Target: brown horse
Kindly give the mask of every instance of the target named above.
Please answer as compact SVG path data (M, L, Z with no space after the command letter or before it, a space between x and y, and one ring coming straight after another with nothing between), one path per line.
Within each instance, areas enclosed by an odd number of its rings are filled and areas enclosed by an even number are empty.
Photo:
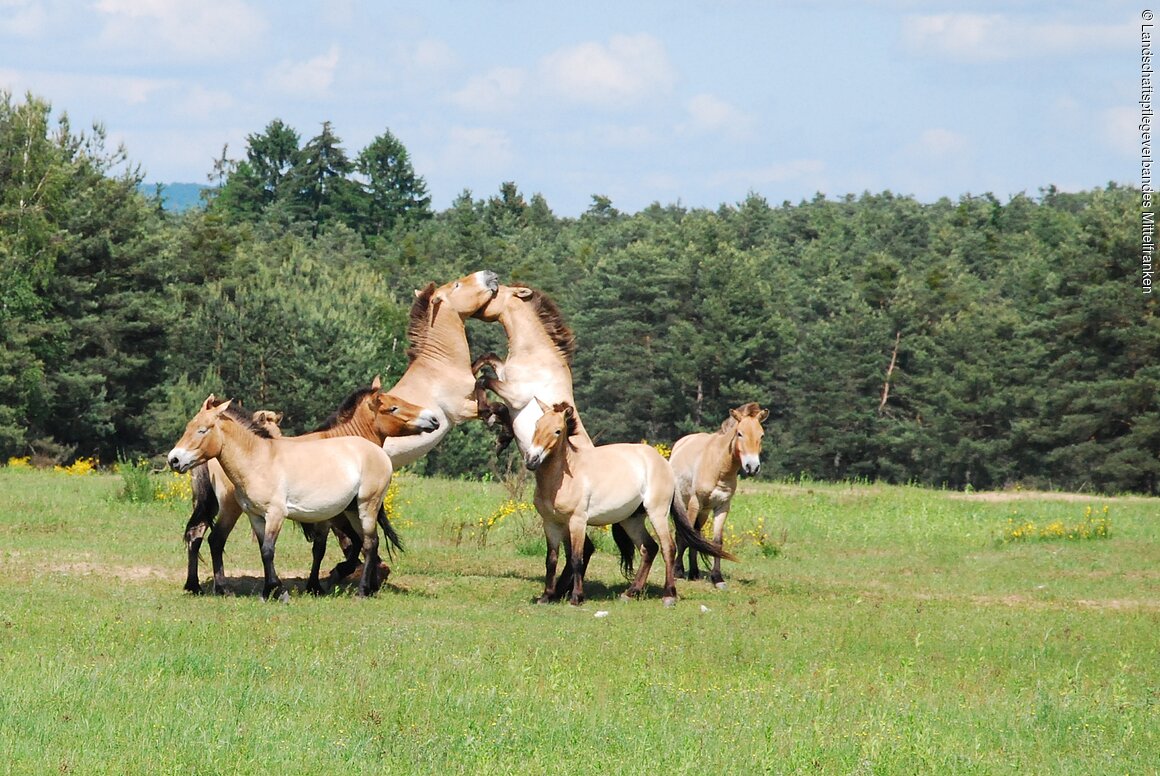
M713 541L720 546L723 539L723 529L737 485L738 472L754 476L760 469L760 454L764 431L761 425L768 416L768 409L763 409L756 403L747 403L733 410L716 433L695 433L680 438L673 446L669 460L678 483L673 508L691 522L698 534L712 512L713 516ZM720 590L725 587L718 556L714 561L710 579ZM688 579L698 579L700 575L696 553L690 551ZM678 537L676 560L678 576L684 576L682 557L686 547Z
M196 594L201 592L198 570L200 544L207 530L213 568L215 593L228 593L224 572L224 545L243 510L234 495L234 487L215 460L193 469L193 491L194 509L187 523L185 534L188 553L188 568L185 589ZM380 394L381 380L376 376L369 387L356 390L345 399L337 410L313 432L291 439L300 440L346 436L360 436L381 445L387 438L420 434L437 429L440 424L433 412L389 394ZM308 531L314 542L315 558L306 589L313 593L322 592L319 574L322 557L325 551L327 532L315 526ZM332 570L331 577L338 580L351 572L357 564L358 544L347 541L345 560ZM342 537L351 538L349 521L338 519L320 528L333 530ZM281 436L280 430L265 425L266 432L271 436Z
M274 567L275 545L285 518L305 523L319 523L344 514L359 533L365 560L358 593L369 596L380 587L377 525L381 523L389 541L401 550L400 542L383 511L383 502L393 471L390 459L379 445L360 437L345 436L304 440L273 439L264 434L241 411L230 411L230 401L218 402L211 393L166 458L171 468L181 472L215 458L235 487L235 497L249 515L254 532L261 538L261 554L265 578L261 596L266 599L282 586Z
M466 334L465 321L494 298L498 287L498 275L489 271L479 271L438 287L432 283L422 290L415 292L416 298L411 310L408 335L411 345L408 351L409 364L401 378L389 391L391 395L432 410L440 423L435 433L418 437L386 439L383 446L397 468L419 459L437 445L453 426L479 417L475 379Z
M570 600L575 606L583 602L583 549L586 525L622 525L641 555L641 566L623 597L637 597L644 589L659 543L666 569L662 600L667 607L677 600L674 572L674 547L668 523L676 484L668 462L653 448L644 444L614 444L579 448L570 441L576 430L574 408L563 403L552 406L540 403L541 412L525 462L536 475L534 502L543 520L548 541L545 587L540 603L554 599L559 543L570 541L573 584ZM679 514L672 513L678 533L692 548L713 556L732 557L697 534ZM633 547L621 546L622 564L627 571L631 566ZM658 541L651 539L644 523L646 514Z

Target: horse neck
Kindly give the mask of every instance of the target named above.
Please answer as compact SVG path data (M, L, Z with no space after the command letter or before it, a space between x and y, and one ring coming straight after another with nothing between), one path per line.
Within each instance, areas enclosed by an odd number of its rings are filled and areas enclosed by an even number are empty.
M740 469L741 464L736 443L736 427L732 427L728 432L716 435L716 438L712 439L709 446L714 461L721 475L725 477L736 477Z
M537 314L526 304L508 303L500 314L499 320L504 329L508 339L509 358L513 356L531 357L546 352L560 361L563 367L567 368L558 349L545 330Z
M457 312L449 309L438 312L436 322L427 333L415 361L431 361L470 371L471 358L463 321Z
M385 438L383 434L379 433L375 427L373 420L365 417L365 413L356 412L352 418L338 423L331 427L303 435L300 439L306 439L329 438L347 436L355 436L362 437L381 445Z
M222 420L217 423L222 435L222 444L217 459L227 477L245 493L251 472L256 468L264 468L264 464L268 461L273 440L261 438L231 420Z
M548 490L553 492L557 490L568 481L575 478L577 459L577 451L565 440L552 452L535 472L538 490Z

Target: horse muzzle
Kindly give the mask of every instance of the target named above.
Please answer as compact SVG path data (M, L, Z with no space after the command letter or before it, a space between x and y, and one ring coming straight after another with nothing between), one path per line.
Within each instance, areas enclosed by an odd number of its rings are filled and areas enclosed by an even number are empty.
M759 473L761 466L759 457L755 455L747 455L742 457L741 464L741 468L744 474L748 476L754 476Z
M493 271L487 270L481 270L478 274L481 283L493 294L498 293L499 287L499 275Z
M190 470L200 462L194 453L183 448L175 448L168 453L167 462L171 469L179 473L184 473Z
M534 448L525 455L525 462L526 468L530 471L536 471L543 462L546 456L546 452L541 448Z
M440 428L440 420L436 414L429 410L423 410L420 415L416 424L425 432L435 431Z

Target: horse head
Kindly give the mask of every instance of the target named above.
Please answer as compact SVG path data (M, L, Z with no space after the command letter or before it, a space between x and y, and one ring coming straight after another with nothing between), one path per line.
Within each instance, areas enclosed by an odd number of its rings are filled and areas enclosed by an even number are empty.
M755 475L761 470L760 455L764 431L761 424L768 416L769 410L760 408L758 404L752 402L730 411L731 418L737 422L733 429L734 436L731 443L735 454L739 460L741 469L746 475Z
M533 289L523 286L516 286L500 285L492 299L488 301L485 305L475 312L473 317L488 322L498 321L505 311L516 299L529 300L534 294Z
M439 417L430 410L388 393L374 392L370 397L369 408L374 414L374 429L382 437L408 436L436 430L440 427Z
M280 427L280 423L283 418L283 413L278 412L271 410L257 410L252 415L252 420L255 425L264 429L273 438L279 438L282 436Z
M210 394L199 411L188 423L182 436L167 456L168 465L174 470L183 473L202 463L219 455L222 447L222 435L218 425L222 416L230 408L231 400L218 402L213 394Z
M435 289L432 293L430 303L430 325L434 325L437 317L444 307L448 307L459 315L462 320L474 315L494 298L499 289L498 275L493 271L482 270L445 284Z
M536 471L561 444L567 445L569 436L575 432L576 424L574 408L566 402L549 406L537 398L536 401L543 413L536 423L531 443L525 456L525 464L528 470Z

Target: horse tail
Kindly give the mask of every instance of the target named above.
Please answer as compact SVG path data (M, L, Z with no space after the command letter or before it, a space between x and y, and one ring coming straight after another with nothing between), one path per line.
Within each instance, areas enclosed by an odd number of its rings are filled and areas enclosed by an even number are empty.
M384 506L380 504L377 520L379 526L381 527L388 542L387 547L388 556L393 558L392 546L401 552L405 551L400 538L390 523Z
M708 540L699 533L689 522L686 515L674 506L670 506L670 512L678 534L688 547L699 554L704 558L719 558L736 562L736 556L725 550L722 546Z
M204 525L206 530L212 529L219 510L219 505L216 493L212 485L207 466L203 464L197 466L192 470L191 479L192 500L193 510L185 528L184 539L188 550L191 548L193 540L193 530L196 526ZM198 536L204 535L204 529Z
M634 575L634 564L636 549L634 542L620 523L614 523L611 528L612 535L620 554L620 566L625 579L632 579Z

